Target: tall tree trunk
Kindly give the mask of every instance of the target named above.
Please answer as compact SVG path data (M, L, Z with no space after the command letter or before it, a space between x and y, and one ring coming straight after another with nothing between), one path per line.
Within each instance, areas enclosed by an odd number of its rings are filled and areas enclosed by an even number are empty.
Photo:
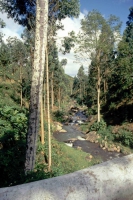
M104 100L106 104L106 94L107 90L106 85L107 87L106 79L104 79Z
M21 85L21 90L20 95L21 101L20 105L21 103L21 107L22 109L23 102L23 98L22 91L22 87Z
M58 97L59 110L60 110L61 102L61 97L60 99L61 94L60 90L60 86L59 85Z
M108 67L106 66L104 74L104 93L105 99L104 97L105 104L107 100L106 99L106 94L108 86L107 85L107 79L108 71ZM107 56L106 54L105 61L106 63L107 61Z
M36 22L35 39L35 43L34 58L33 67L32 80L30 98L29 119L29 120L26 145L26 152L25 171L26 173L34 169L35 163L36 152L37 140L39 124L40 108L41 99L44 73L45 56L45 52L47 41L47 36L48 16L48 0L37 0L36 3Z
M98 77L97 90L97 106L98 118L98 122L100 122L100 84L101 80L100 77L101 79L100 74L100 68L98 65Z
M50 108L49 97L49 77L48 62L48 53L46 48L46 80L47 94L47 114L48 128L48 147L49 145L48 158L49 158L48 161L48 170L51 171L51 137L50 122L50 111L49 106Z
M20 65L20 88L21 86L20 91L20 105L22 109L22 107L23 101L22 103L23 99L22 92L22 65Z
M43 100L43 96L42 94L41 103L41 144L44 144L44 113L43 106L44 108Z
M43 83L44 96L43 97L44 98L44 101L43 101L43 109L44 109L44 119L46 114L46 83L44 79L44 83ZM46 69L45 69L46 70ZM45 72L46 72L46 71Z
M70 93L72 96L73 90L73 83L70 83Z
M82 96L81 91L81 82L80 85L80 100Z
M83 86L84 86L84 97L86 94L85 82Z
M53 110L54 101L54 97L53 84L53 71L52 71L51 84L51 109Z

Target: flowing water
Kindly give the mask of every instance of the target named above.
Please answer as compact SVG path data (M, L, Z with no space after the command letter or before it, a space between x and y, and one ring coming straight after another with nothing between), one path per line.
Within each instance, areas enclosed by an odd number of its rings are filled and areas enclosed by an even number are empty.
M67 142L69 140L70 143L70 139L75 138L75 141L73 143L73 148L81 147L84 152L90 153L93 157L98 158L100 158L103 162L109 160L113 158L120 157L124 156L124 154L116 152L108 152L107 150L103 150L100 146L99 148L99 144L88 142L90 141L82 140L82 139L84 136L84 134L80 132L80 131L76 129L76 125L78 126L80 126L76 124L80 124L82 123L86 120L86 116L82 114L82 112L78 111L72 118L71 124L70 122L69 125L64 125L63 128L68 132L57 132L52 135L60 142Z

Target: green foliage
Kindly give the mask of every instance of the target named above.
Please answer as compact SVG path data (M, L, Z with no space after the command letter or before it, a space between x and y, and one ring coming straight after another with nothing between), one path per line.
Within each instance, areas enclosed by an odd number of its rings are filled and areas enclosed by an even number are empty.
M86 123L80 125L80 127L82 132L87 132L88 130L88 124L84 124Z
M60 110L58 110L53 113L53 117L55 121L64 122L64 120L65 112Z
M0 48L0 78L2 83L1 83L0 87L4 84L8 84L8 88L6 88L6 90L10 87L16 86L12 91L12 97L16 102L19 101L20 103L20 97L17 97L19 96L14 94L17 92L20 94L21 89L23 94L22 96L25 97L29 97L30 86L31 76L31 67L30 69L31 63L31 59L27 59L29 56L30 58L29 44L27 43L25 43L18 39L9 37L7 40L7 42L6 44L3 40L1 43ZM14 93L13 91L14 89Z
M7 12L9 16L10 17L14 19L16 21L23 26L25 26L29 29L34 29L35 27L36 6L36 1L34 0L32 2L32 4L30 0L19 1L5 0L1 0L0 2L0 6L1 10ZM53 20L54 21L58 19L60 20L68 16L69 17L77 17L79 14L79 0L56 0L52 0L54 1L49 1L49 23ZM52 17L52 20L51 19Z
M98 133L100 136L100 140L113 141L114 139L114 134L112 134L112 129L108 127L108 128L101 130L98 131Z
M118 130L120 131L116 134L115 135L115 139L114 137L115 141L119 141L120 142L124 145L126 146L133 147L133 133L129 131L121 129L122 130Z
M62 48L59 50L61 50L63 54L70 53L71 50L74 46L74 42L72 38L70 37L64 37L64 41L62 43Z
M0 17L0 27L3 28L7 25L5 23Z
M94 131L105 130L107 125L105 121L103 120L99 121L101 122L96 122L91 125L90 127L90 131Z
M76 77L74 77L73 84L73 96L76 100L79 105L83 105L81 104L85 103L86 92L87 90L86 91L87 86L88 78L86 74L85 73L84 67L82 65L79 69Z
M17 102L20 103L20 101L19 88L17 83L6 82L2 82L1 84L0 82L0 107L2 107L6 105L13 107L11 106L13 106L17 108L19 108L19 104L18 106ZM8 81L10 80L8 79L7 79Z
M27 120L26 111L25 109L21 110L15 107L5 106L2 108L0 108L0 158L1 162L0 164L1 178L0 185L1 187L6 186L13 185L19 183L20 180L23 173L24 166L25 152L25 140L27 128Z
M100 135L100 141L103 140L115 142L117 142L123 145L128 147L133 148L133 134L132 132L121 128L122 129L118 129L117 133L113 133L113 126L111 126L107 127L108 128L102 130L98 130L98 134Z
M27 183L31 182L45 179L49 178L54 177L54 174L51 172L47 172L43 171L44 166L42 164L42 168L40 164L39 168L38 168L34 171L30 172L26 175L22 177L22 183Z
M106 108L104 108L104 110L108 110L108 115L112 115L113 118L117 116L118 116L119 120L119 123L126 121L128 118L129 122L131 118L130 110L129 112L127 108L132 106L133 82L133 77L132 79L133 73L133 47L132 49L133 43L133 8L130 8L130 13L128 17L127 25L122 38L119 43L118 46L116 54L117 55L114 60L113 65L113 71L112 69L111 75L108 80L108 87L106 103ZM123 110L123 112L120 111Z
M106 98L108 87L108 80L111 75L113 64L112 65L114 59L113 54L113 52L116 47L116 41L118 40L120 31L120 26L121 24L120 19L112 15L109 16L109 18L104 18L101 13L96 10L94 10L90 12L81 20L81 30L82 30L78 35L77 39L76 60L80 62L84 61L89 63L90 56L91 58L91 65L89 66L88 77L87 92L87 96L85 101L87 105L91 110L92 108L92 112L91 114L95 113L95 109L97 114L98 113L97 108L98 110L97 103L97 102L101 102L100 103L101 108L106 102ZM98 95L98 88L100 92L100 96L98 100L98 98L97 93ZM114 31L118 33L114 37ZM101 33L100 35L97 33ZM91 50L93 49L94 51ZM82 92L83 94L83 89Z
M92 107L91 108L88 109L88 116L92 115L96 115L97 113L97 107L93 105L94 106L92 106L92 102L87 102L87 105L90 103Z
M110 110L111 108L111 110L116 108L116 104L113 102L112 101L109 107Z

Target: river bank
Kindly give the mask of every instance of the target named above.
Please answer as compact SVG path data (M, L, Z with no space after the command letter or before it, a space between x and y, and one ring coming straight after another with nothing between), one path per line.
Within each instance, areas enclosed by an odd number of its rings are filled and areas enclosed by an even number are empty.
M92 143L86 140L82 141L79 138L78 140L79 135L81 138L85 135L80 132L81 131L76 130L74 126L73 125L69 125L67 126L63 126L63 130L64 129L68 132L56 132L53 134L54 138L60 142L65 142L70 141L70 140L75 138L75 141L73 141L73 148L79 148L83 151L90 154L95 158L99 158L101 161L102 162L107 161L111 159L121 157L125 155L123 153L111 152L106 151L108 150L103 150L99 145L98 143Z

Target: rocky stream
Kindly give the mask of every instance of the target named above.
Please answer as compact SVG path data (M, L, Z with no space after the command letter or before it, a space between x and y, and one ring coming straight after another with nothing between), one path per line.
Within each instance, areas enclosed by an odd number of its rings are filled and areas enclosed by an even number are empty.
M63 142L70 147L79 149L90 154L95 158L97 158L101 160L101 162L103 162L111 159L121 157L125 155L120 152L114 151L109 151L100 147L99 143L91 142L85 139L85 134L78 130L78 126L81 124L85 123L85 122L87 119L85 115L82 111L78 110L71 118L67 124L63 124L62 128L60 131L56 131L53 135L55 139L57 139L59 142Z

